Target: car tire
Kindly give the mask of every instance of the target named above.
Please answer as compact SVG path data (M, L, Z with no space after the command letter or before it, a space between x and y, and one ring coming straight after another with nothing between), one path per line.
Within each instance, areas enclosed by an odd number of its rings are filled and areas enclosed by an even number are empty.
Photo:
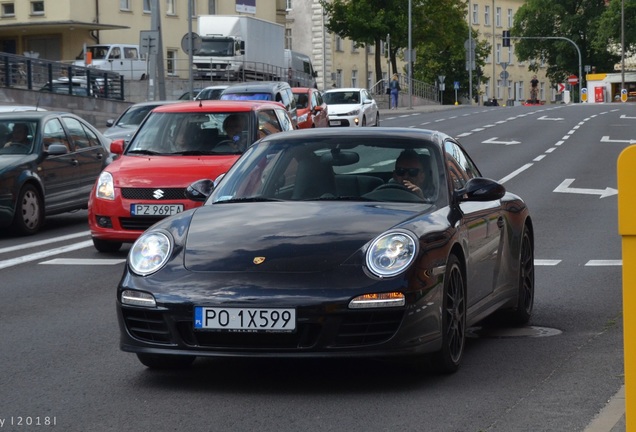
M520 253L519 258L519 283L517 304L515 308L503 311L502 319L504 324L512 326L522 326L528 323L531 317L533 310L535 285L534 264L534 257L532 240L528 228L524 227L521 239Z
M26 184L20 191L17 199L12 227L15 231L23 235L32 235L38 232L43 224L44 214L43 200L37 188L30 184Z
M196 357L192 356L163 355L155 354L137 353L138 360L145 366L151 369L159 369L163 370L176 369L181 369L189 367L194 361Z
M434 368L439 372L449 374L458 370L462 359L466 340L466 286L462 269L458 258L454 255L450 255L446 267L443 291L441 326L442 338L442 346L440 350L432 355L431 361Z
M380 117L379 113L376 113L376 117L374 125L375 127L379 127L380 123Z
M365 127L367 125L366 116L363 116L361 124L362 127Z
M95 248L98 252L107 253L113 253L119 251L122 245L122 242L115 242L103 240L102 239L92 238L93 243Z

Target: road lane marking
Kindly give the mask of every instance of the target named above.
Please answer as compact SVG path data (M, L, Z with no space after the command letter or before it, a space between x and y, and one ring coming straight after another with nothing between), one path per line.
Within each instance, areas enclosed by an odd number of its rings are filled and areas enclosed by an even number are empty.
M501 185L502 184L513 178L522 172L526 170L532 166L534 164L530 163L529 163L525 165L516 170L498 181Z
M0 269L3 269L21 264L38 260L51 256L58 255L64 253L81 249L92 246L93 244L92 240L85 241L62 247L27 255L12 259L0 261Z
M127 259L84 259L62 258L57 258L51 260L38 263L44 265L92 265L117 265L125 262Z
M44 240L21 244L16 246L8 247L0 249L0 254L5 253L31 248L38 247L44 245L63 241L80 237L87 236L91 233L86 231L84 232L76 233Z
M584 265L587 266L622 266L622 260L590 260Z
M558 265L561 261L562 260L557 260L539 259L535 259L533 263L537 266L554 266Z

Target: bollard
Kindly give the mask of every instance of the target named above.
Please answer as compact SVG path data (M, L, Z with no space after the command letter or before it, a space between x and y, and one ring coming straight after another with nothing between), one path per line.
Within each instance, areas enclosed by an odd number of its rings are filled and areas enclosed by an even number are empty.
M636 291L636 146L632 145L623 150L619 156L617 164L618 186L618 227L622 240L623 309L624 337L625 404L626 410L626 431L636 431L636 342Z

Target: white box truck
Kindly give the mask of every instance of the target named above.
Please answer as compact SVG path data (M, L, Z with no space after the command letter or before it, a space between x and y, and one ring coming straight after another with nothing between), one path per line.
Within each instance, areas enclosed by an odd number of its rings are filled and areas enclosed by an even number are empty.
M193 76L198 79L233 81L273 80L285 79L287 72L284 54L284 26L250 16L230 15L199 15L198 20L198 35L200 43L193 55Z

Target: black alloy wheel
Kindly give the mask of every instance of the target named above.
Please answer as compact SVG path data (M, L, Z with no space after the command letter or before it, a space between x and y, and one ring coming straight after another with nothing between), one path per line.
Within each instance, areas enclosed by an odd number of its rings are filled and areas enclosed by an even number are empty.
M526 226L524 229L521 240L519 271L519 289L517 307L511 311L509 319L509 324L517 326L527 324L533 312L534 294L535 281L533 244Z
M452 373L458 370L462 359L466 337L466 302L465 297L466 293L464 277L458 258L452 254L447 261L443 292L442 317L442 349L432 355L432 363L436 370L443 373Z

